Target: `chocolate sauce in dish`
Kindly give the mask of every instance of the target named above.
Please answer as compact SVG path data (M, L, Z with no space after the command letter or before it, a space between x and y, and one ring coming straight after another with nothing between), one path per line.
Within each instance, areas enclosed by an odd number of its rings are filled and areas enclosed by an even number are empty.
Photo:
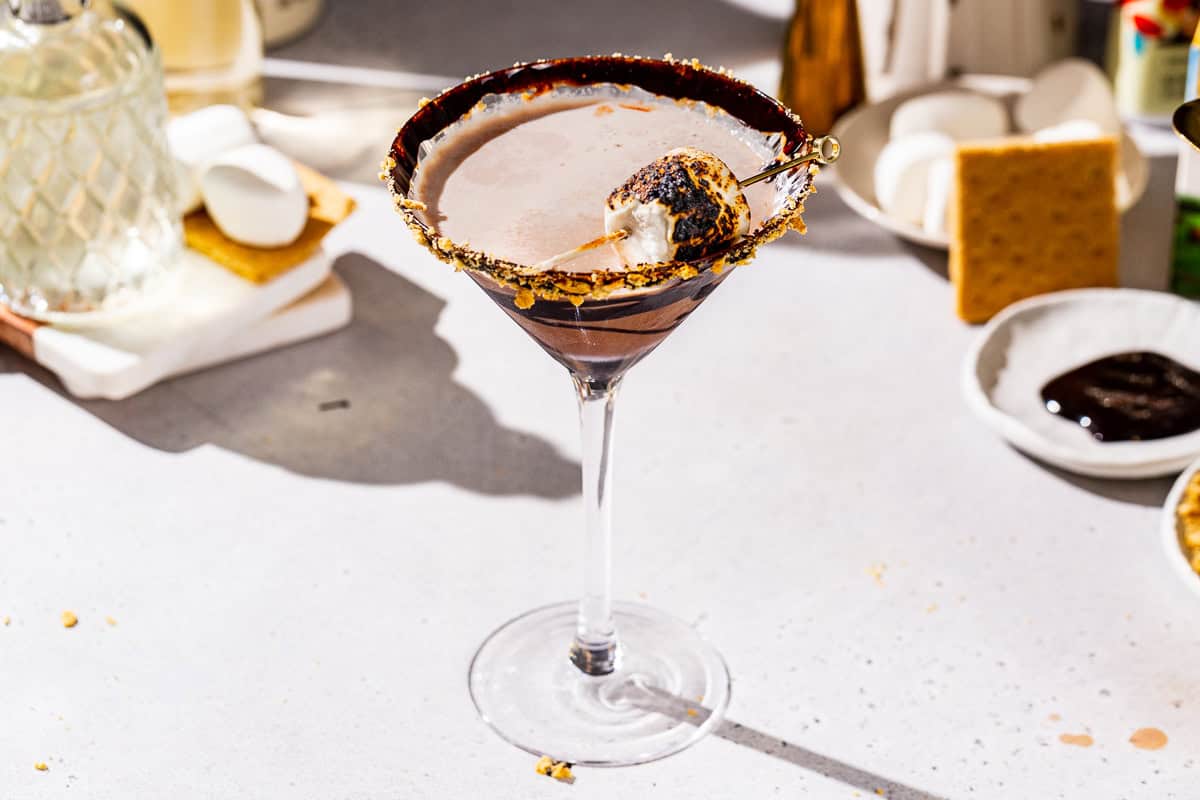
M1056 377L1042 388L1041 396L1048 411L1076 422L1101 442L1141 441L1161 439L1186 434L1200 429L1200 373L1158 353L1142 351L1117 354L1096 360Z

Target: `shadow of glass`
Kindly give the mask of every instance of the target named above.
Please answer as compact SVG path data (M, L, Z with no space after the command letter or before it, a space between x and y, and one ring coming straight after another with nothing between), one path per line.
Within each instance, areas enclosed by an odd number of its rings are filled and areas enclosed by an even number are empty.
M362 255L350 252L334 264L355 298L354 318L346 329L325 337L162 383L124 401L80 400L68 396L53 375L9 352L0 357L0 371L22 371L133 439L162 451L181 452L209 443L306 476L358 483L391 485L443 481L486 495L529 495L562 499L580 492L580 468L544 439L502 426L480 398L452 378L458 359L451 346L434 332L444 301Z
M788 742L780 738L726 718L716 725L711 735L781 760L860 790L871 796L881 793L892 800L947 800L944 797L926 792L836 759ZM678 721L700 726L707 723L711 715L711 710L660 689L642 686L639 691L629 693L626 697L637 707L662 714Z

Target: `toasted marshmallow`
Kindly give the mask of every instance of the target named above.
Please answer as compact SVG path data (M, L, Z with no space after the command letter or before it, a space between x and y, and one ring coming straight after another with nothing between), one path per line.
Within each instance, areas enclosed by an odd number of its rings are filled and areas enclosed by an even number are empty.
M736 177L725 163L715 156L702 150L684 147L675 149L638 171L606 199L605 232L611 235L623 231L627 234L613 245L627 266L701 259L750 232L750 209Z

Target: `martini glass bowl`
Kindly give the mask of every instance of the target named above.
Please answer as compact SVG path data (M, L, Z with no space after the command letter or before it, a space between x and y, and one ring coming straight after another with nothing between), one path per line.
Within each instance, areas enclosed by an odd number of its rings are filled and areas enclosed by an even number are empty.
M723 658L691 625L646 605L613 601L611 588L611 507L613 412L617 390L626 371L654 349L729 276L731 267L751 260L757 247L802 224L799 219L817 167L808 163L771 178L773 214L752 224L751 233L703 260L570 274L511 262L445 239L412 193L421 160L431 155L465 116L545 93L702 102L723 111L745 131L765 168L813 150L813 139L795 116L775 100L727 74L689 62L614 56L538 61L482 75L455 86L422 107L397 134L382 175L414 236L438 257L464 270L513 320L570 373L579 400L582 432L583 494L587 519L582 554L582 599L534 609L505 623L484 642L469 665L468 688L482 719L507 741L532 753L575 764L612 767L647 762L678 752L699 740L719 723L730 700L731 681Z

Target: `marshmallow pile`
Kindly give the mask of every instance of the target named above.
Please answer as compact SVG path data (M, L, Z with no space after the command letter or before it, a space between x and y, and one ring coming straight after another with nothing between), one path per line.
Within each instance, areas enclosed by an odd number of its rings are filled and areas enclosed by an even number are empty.
M954 182L954 160L957 143L1021 135L1042 142L1062 142L1121 136L1121 123L1106 75L1091 63L1075 58L1053 64L1035 78L1031 90L1016 100L1011 122L1008 107L996 97L959 90L940 92L915 98L897 107L890 121L889 141L877 159L873 176L877 203L890 217L922 227L929 235L944 236L947 228L946 215ZM1118 185L1118 199L1128 188Z
M175 162L180 199L180 213L185 215L203 207L225 236L244 245L261 248L285 247L298 239L308 220L309 201L295 164L278 150L260 143L246 115L234 106L216 105L170 120L167 129L168 144Z
M627 267L704 258L750 232L750 209L736 177L725 163L710 153L694 148L676 148L639 170L606 198L605 229L607 234L626 234L613 244Z

